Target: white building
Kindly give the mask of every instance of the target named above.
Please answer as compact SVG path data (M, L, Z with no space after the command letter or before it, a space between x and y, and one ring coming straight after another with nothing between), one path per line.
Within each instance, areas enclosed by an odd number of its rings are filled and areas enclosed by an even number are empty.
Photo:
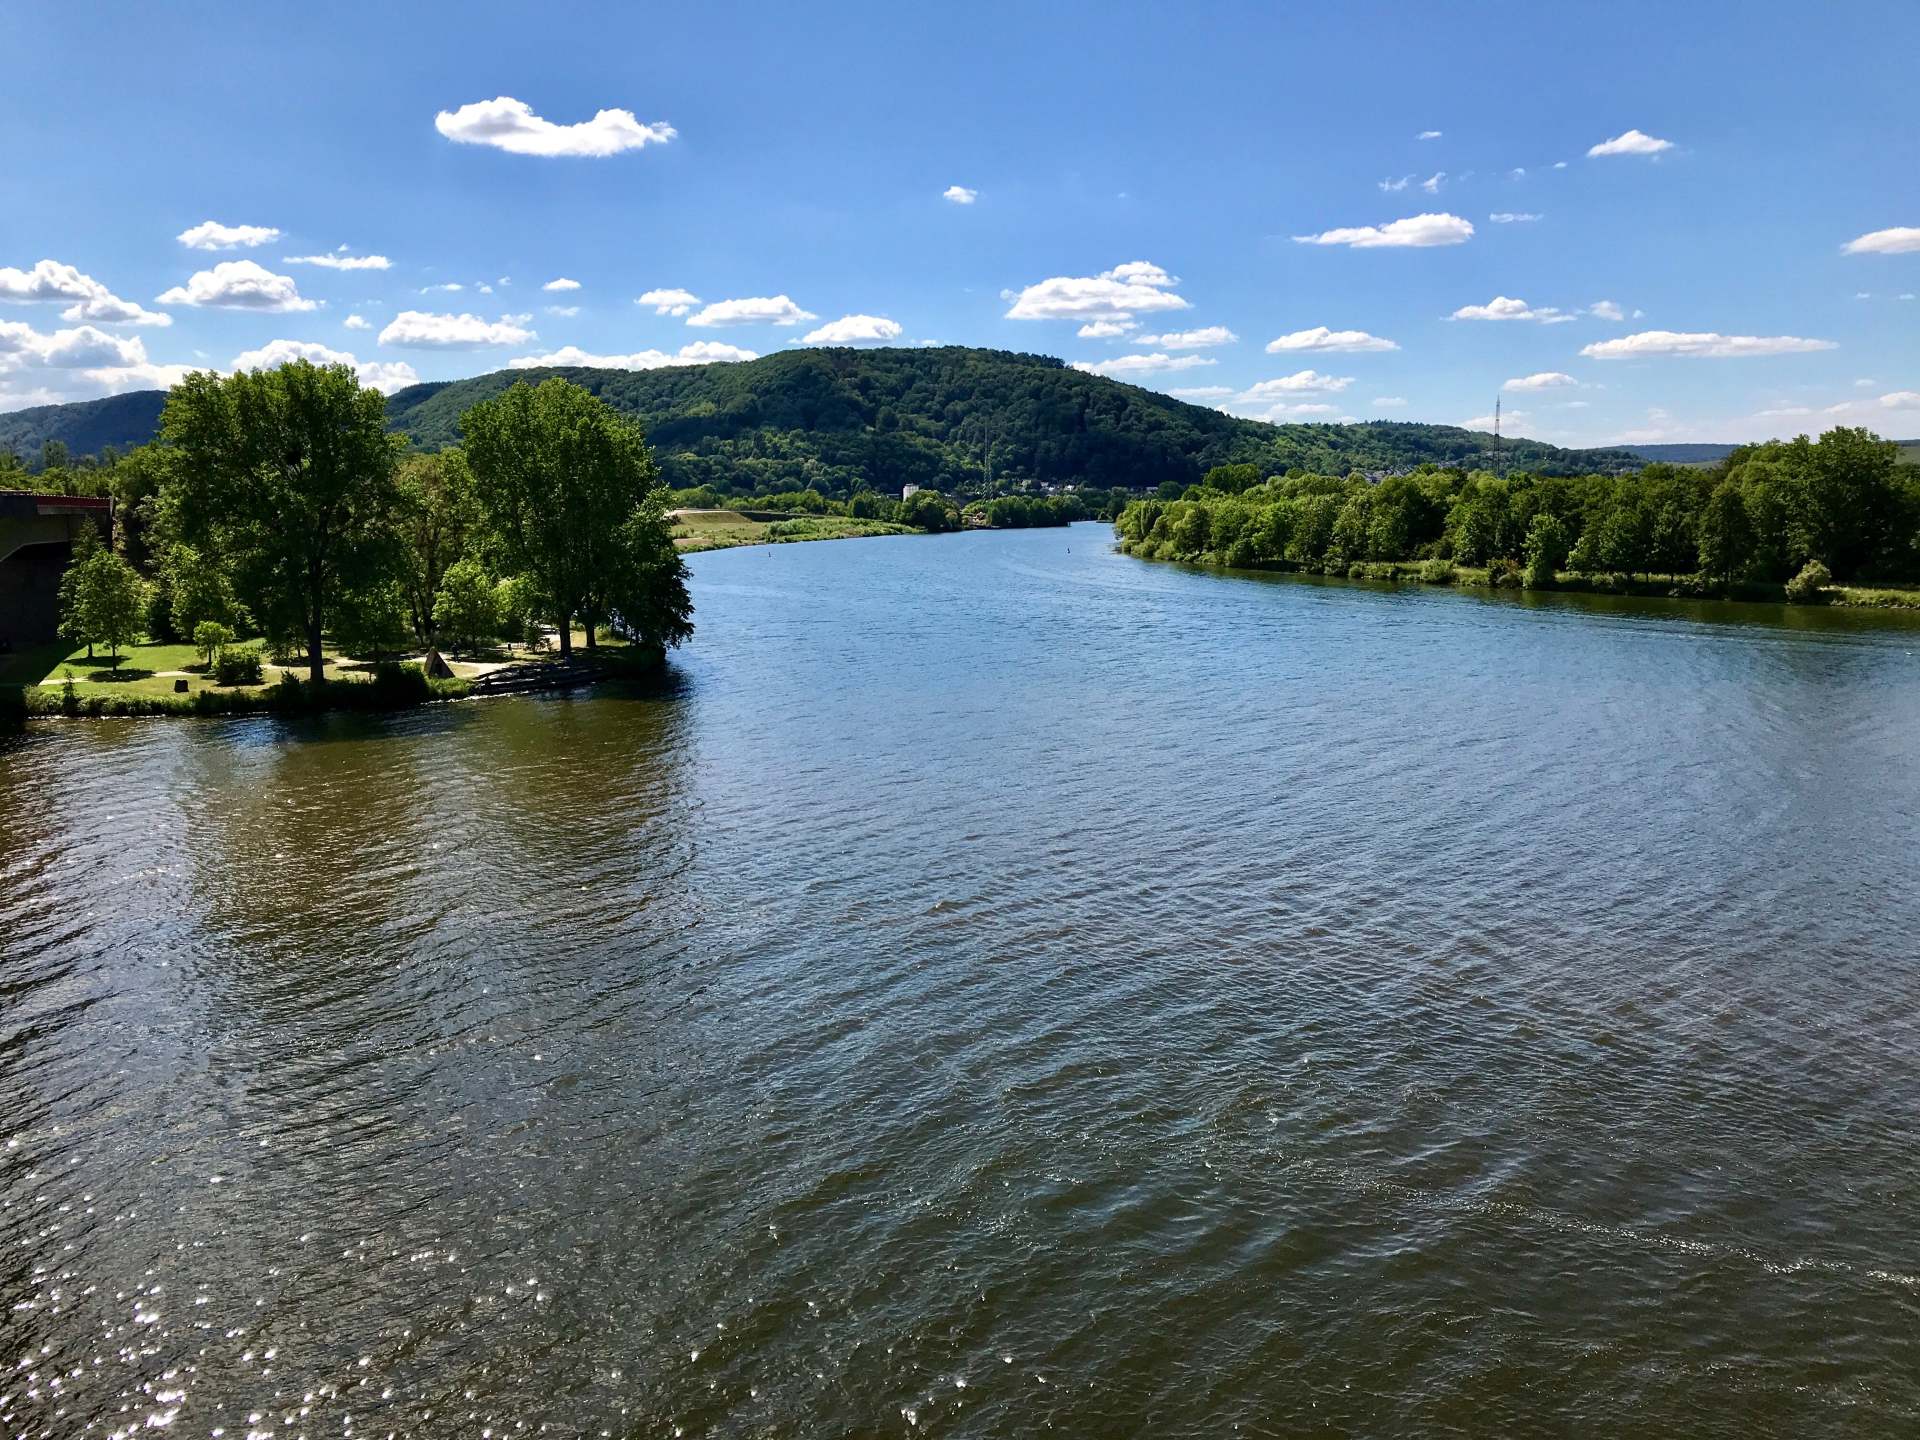
M901 493L901 499L904 501L920 491L924 487L910 483L903 486Z

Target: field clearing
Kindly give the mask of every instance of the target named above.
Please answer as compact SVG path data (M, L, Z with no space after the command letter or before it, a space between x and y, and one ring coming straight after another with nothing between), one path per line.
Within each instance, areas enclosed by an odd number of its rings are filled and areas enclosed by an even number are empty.
M765 511L711 510L670 511L675 545L683 551L694 552L751 545L915 533L910 527L853 517L798 514L787 516Z

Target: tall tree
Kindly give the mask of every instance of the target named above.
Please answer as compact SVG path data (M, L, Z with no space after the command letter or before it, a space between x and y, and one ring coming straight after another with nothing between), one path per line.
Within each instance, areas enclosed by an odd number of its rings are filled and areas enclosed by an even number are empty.
M398 442L386 429L382 395L363 386L345 365L315 366L303 359L273 370L237 373L224 378L206 372L190 375L170 393L162 418L162 436L177 454L165 483L182 540L205 550L231 574L240 599L271 632L303 636L312 680L323 679L323 639L334 607L353 592L390 580L397 559L392 519L398 499L393 476Z
M400 527L407 553L404 584L413 630L423 642L436 634L437 597L448 569L468 554L471 513L470 486L463 453L456 447L436 453L410 455L400 463L396 478L401 498Z
M90 656L95 642L108 645L117 662L119 647L132 642L140 633L146 598L144 582L125 560L100 544L90 522L82 528L73 561L61 583L62 628L71 639L87 644Z
M468 410L460 420L475 502L499 571L528 576L551 609L563 657L572 653L572 623L582 620L591 649L596 623L633 610L648 613L677 585L684 591L684 570L659 513L665 505L659 473L639 428L584 389L555 376L534 387L522 382ZM684 638L668 626L665 644Z

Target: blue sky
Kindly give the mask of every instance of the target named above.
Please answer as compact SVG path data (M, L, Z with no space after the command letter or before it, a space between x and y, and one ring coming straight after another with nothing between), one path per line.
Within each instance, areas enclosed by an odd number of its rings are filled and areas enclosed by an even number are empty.
M233 367L295 353L349 355L374 384L458 377L558 353L649 364L831 342L959 343L1036 351L1255 417L1476 422L1501 394L1512 431L1564 443L1750 439L1854 422L1907 438L1920 424L1920 129L1912 85L1920 12L1911 1L1811 6L1741 5L966 5L524 7L10 5L0 11L0 124L12 142L0 174L0 410L165 383L183 366Z

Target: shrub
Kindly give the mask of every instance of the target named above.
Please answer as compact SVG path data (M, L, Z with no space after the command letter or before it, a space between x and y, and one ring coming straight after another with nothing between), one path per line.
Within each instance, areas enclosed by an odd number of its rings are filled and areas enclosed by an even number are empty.
M1521 569L1514 560L1508 557L1499 557L1489 562L1487 580L1489 586L1495 588L1521 588L1523 577Z
M261 651L256 645L238 648L226 648L219 652L213 666L214 677L220 686L260 685L263 676Z
M1257 558L1254 546L1245 536L1234 540L1227 550L1224 557L1226 565L1231 568L1251 568L1255 563Z
M371 680L363 686L368 704L378 708L396 707L420 703L430 698L431 690L423 670L416 664L382 663L374 667Z
M1826 566L1818 560L1810 560L1796 575L1785 583L1786 598L1790 603L1803 604L1824 604L1831 598L1828 589L1832 582L1832 575Z
M202 656L207 670L214 670L224 648L232 643L236 637L234 630L220 621L208 619L195 624L192 633L192 640L196 649Z
M1449 585L1454 583L1456 576L1455 568L1451 560L1443 557L1435 557L1422 562L1419 572L1419 579L1428 584Z

